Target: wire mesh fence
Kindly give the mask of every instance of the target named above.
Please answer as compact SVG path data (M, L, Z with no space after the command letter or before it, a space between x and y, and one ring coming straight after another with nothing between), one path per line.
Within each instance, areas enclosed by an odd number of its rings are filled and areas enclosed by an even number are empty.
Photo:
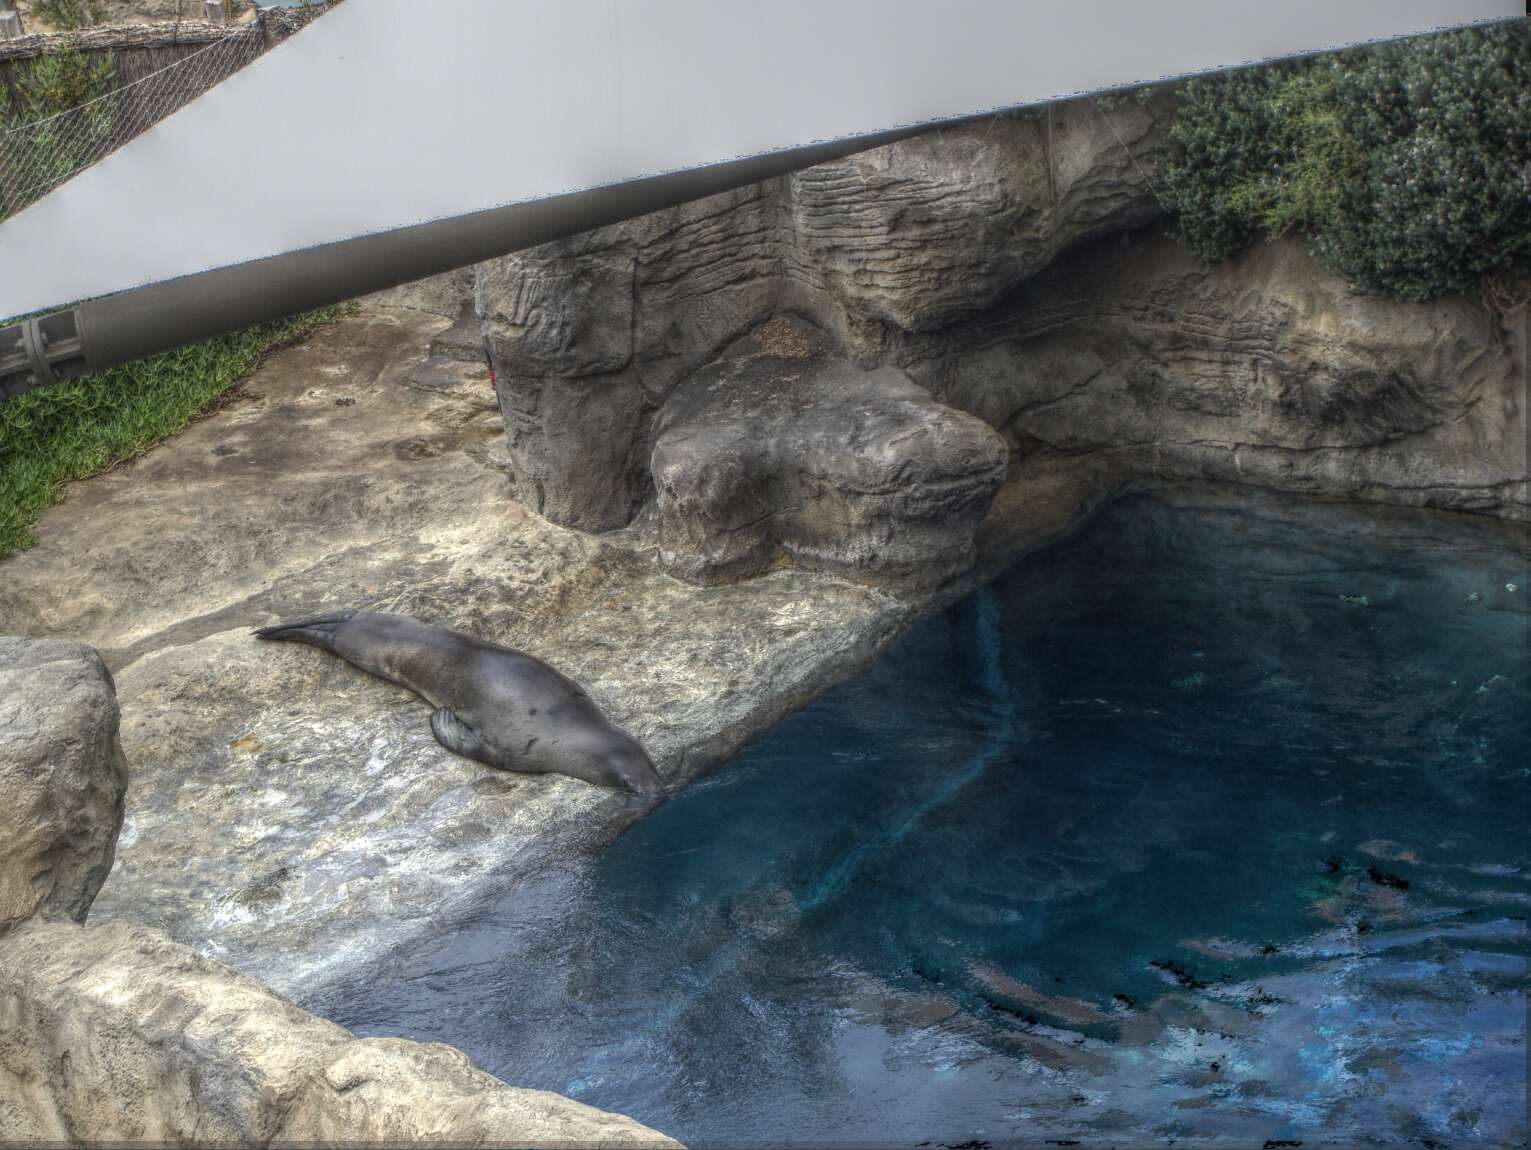
M117 70L109 53L61 52L34 58L21 70L12 70L10 84L0 88L0 219L14 214L255 59L268 47L265 32L259 21L230 32L183 57L131 82L118 84ZM80 101L59 111L45 112L72 93Z

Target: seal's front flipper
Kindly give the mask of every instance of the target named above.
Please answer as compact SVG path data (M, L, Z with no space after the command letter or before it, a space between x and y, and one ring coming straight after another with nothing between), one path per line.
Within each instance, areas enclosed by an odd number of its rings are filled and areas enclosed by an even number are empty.
M431 726L434 736L441 745L457 754L467 758L486 763L490 762L488 751L477 731L463 721L449 708L440 708L431 715Z

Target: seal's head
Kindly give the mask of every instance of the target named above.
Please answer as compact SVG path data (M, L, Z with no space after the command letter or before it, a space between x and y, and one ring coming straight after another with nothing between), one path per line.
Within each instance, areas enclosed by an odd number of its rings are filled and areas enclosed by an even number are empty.
M623 733L617 732L620 736L592 749L589 760L589 766L593 774L592 781L601 785L643 796L656 796L664 792L663 784L653 763L641 744Z

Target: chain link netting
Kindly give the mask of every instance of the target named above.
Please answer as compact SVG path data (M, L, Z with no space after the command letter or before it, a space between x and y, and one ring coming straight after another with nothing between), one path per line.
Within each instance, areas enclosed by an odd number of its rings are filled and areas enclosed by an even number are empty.
M25 93L0 94L0 220L17 212L251 62L267 48L263 27L257 22L228 33L162 68L56 113L37 117L27 115ZM92 64L81 59L62 62L42 56L32 63L36 81L58 87L61 68L74 67L73 86L99 89L113 84L117 74L109 56ZM52 75L37 75L38 68L53 69Z

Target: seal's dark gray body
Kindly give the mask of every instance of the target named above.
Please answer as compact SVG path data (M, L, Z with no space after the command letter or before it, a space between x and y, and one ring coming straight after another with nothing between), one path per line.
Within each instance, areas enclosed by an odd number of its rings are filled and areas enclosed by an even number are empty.
M460 632L437 628L403 616L356 610L256 630L257 638L303 642L334 653L362 669L410 689L437 708L431 718L431 728L440 744L459 754L504 770L561 773L599 785L642 793L658 792L662 785L648 754L635 739L611 723L581 687L537 658Z

